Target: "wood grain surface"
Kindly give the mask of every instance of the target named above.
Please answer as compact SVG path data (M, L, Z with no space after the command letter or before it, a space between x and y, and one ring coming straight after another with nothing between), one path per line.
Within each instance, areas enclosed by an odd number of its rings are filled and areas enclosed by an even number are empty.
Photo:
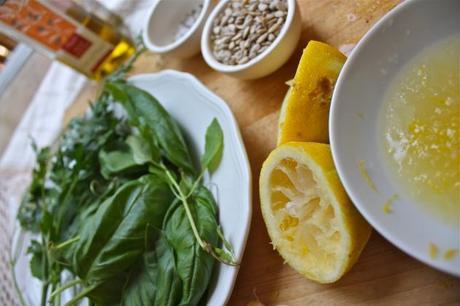
M267 77L253 81L240 81L211 70L199 55L187 60L182 60L150 54L143 55L136 64L133 74L154 72L163 69L175 69L191 73L201 80L204 84L227 102L234 113L241 129L251 164L253 176L253 215L251 228L243 261L229 305L257 305L261 303L267 305L354 305L358 304L375 305L460 305L460 280L435 270L404 254L374 231L358 262L348 274L335 284L329 285L319 285L302 277L283 262L282 258L272 249L259 208L258 179L261 165L268 154L276 145L276 129L280 105L287 89L285 82L293 77L303 48L312 39L324 41L338 48L343 45L357 43L367 30L382 16L398 4L398 0L297 0L301 9L303 30L297 50L288 62L279 70ZM86 88L68 113L67 119L84 110L89 100L94 98L97 86L92 85Z

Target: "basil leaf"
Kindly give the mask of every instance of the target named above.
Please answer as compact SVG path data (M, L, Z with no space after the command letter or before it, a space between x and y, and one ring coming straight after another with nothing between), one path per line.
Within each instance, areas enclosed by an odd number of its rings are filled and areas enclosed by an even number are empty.
M181 179L179 183L179 186L183 194L188 194L190 193L192 188L193 188L194 182L193 178L183 173L181 173Z
M216 224L216 228L215 232L217 233L218 231L217 216L217 205L213 195L212 194L209 190L209 189L202 185L198 188L197 188L193 195L194 200L197 202L197 206L205 206L214 219Z
M106 84L106 89L114 98L117 102L121 103L127 112L130 119L136 126L141 127L145 124L151 129L156 139L166 158L177 167L181 168L189 173L193 174L195 171L190 153L181 131L178 125L163 107L155 98L145 91L128 84L117 82Z
M161 154L159 145L155 135L148 125L144 122L139 126L138 127L140 140L148 144L148 148L151 155L151 158L153 162L158 162L161 158Z
M133 171L138 168L139 164L135 161L132 153L128 151L117 151L107 152L102 149L99 153L99 160L101 168L101 173L105 179L110 179L110 177L123 172L128 172Z
M153 305L175 306L180 302L182 291L182 284L176 269L173 249L162 232L155 229L157 237L149 243L149 250L145 252L140 262L129 274L128 281L122 296L122 305L137 306L146 306Z
M129 272L129 276L121 298L121 305L132 306L136 305L143 306L153 305L153 302L157 291L155 279L158 269L157 257L154 251L147 251L142 257L138 264Z
M203 170L208 169L211 173L217 168L220 162L222 156L224 143L223 140L223 132L217 120L214 118L211 123L207 129L205 139L205 150L204 154L201 159L201 165Z
M63 234L65 239L68 240L80 235L80 230L83 226L95 213L102 202L111 195L114 193L109 191L107 194L103 194L100 199L89 205L80 209L77 215L69 225ZM73 259L73 255L78 244L79 243L73 243L62 250L61 254L65 262L72 263ZM66 268L74 273L72 264Z
M158 161L160 157L159 149L152 145L146 140L137 135L130 135L126 140L126 142L131 149L132 155L134 162L141 165L149 162L153 162Z
M182 292L182 282L180 276L180 272L176 268L174 252L170 244L165 236L162 234L156 244L155 250L158 262L158 269L156 277L157 293L155 299L154 305L176 306L180 303Z
M90 289L85 296L90 299L91 303L88 305L106 306L110 306L119 305L122 295L123 289L126 283L127 277L129 271L125 271L110 279L89 288Z
M183 285L182 293L182 297L178 305L195 305L199 302L209 283L212 273L215 260L201 248L194 236L183 205L174 205L175 210L167 213L164 223L163 228L167 238L174 250L176 261L177 270ZM208 190L201 186L197 190L193 196L193 204L190 208L198 230L202 239L213 245L218 243L216 212L215 202L212 196Z
M160 228L168 206L173 202L173 196L168 186L159 179L153 176L145 176L137 180L127 183L118 189L116 193L101 204L97 211L83 226L78 244L75 248L73 261L75 270L78 276L84 280L88 286L94 286L116 276L127 269L140 258L146 247L146 240L149 235L148 229L152 227Z

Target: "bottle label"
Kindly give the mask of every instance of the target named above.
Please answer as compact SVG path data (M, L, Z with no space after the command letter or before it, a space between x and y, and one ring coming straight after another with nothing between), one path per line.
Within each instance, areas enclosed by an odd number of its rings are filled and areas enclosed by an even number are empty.
M47 49L56 54L57 58L64 62L89 75L96 70L106 57L110 54L113 49L113 45L105 41L89 30L75 21L64 16L60 15L51 8L36 0L6 0L0 7L0 22L8 26L32 39Z

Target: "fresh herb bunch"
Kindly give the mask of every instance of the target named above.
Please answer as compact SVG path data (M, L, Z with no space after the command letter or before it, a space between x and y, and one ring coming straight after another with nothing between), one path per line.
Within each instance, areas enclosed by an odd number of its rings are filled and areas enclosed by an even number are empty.
M212 172L218 167L223 151L223 133L216 119L212 121L206 132L205 152L200 161L200 168L196 168L184 137L178 125L157 100L148 93L125 82L124 78L131 62L123 70L108 78L100 95L86 116L72 120L60 139L57 149L45 148L37 150L37 164L33 172L33 179L19 209L18 218L23 228L40 234L40 240L32 240L28 250L32 254L31 267L32 274L43 282L42 305L49 303L60 305L62 292L70 288L79 289L67 305L74 305L86 296L92 305L197 305L208 288L215 261L236 265L231 244L225 239L218 222L216 203L211 193L202 182L204 171ZM127 115L119 118L114 110L120 104ZM63 270L68 271L74 278L63 284Z
M112 111L108 110L109 102L107 98L102 98L92 106L87 116L72 120L61 138L60 145L56 152L52 153L51 148L47 147L37 151L37 165L33 172L32 182L22 201L18 214L18 218L22 227L31 231L40 233L40 241L33 240L27 252L32 253L31 266L32 275L43 281L42 304L46 304L46 298L49 287L54 291L60 283L62 270L71 265L64 258L63 248L67 245L65 240L77 238L82 218L86 211L97 209L97 202L108 195L119 183L115 180L107 181L99 172L99 153L106 148L111 148L118 145L130 130L126 121L115 117Z

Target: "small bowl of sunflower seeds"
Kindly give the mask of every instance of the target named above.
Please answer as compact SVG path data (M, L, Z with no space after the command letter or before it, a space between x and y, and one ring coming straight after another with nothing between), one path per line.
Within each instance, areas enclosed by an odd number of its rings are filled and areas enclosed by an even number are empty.
M301 19L299 9L295 0L223 0L214 8L205 24L201 39L201 51L206 62L215 70L242 79L255 79L268 75L282 66L294 52L300 37L301 27Z

